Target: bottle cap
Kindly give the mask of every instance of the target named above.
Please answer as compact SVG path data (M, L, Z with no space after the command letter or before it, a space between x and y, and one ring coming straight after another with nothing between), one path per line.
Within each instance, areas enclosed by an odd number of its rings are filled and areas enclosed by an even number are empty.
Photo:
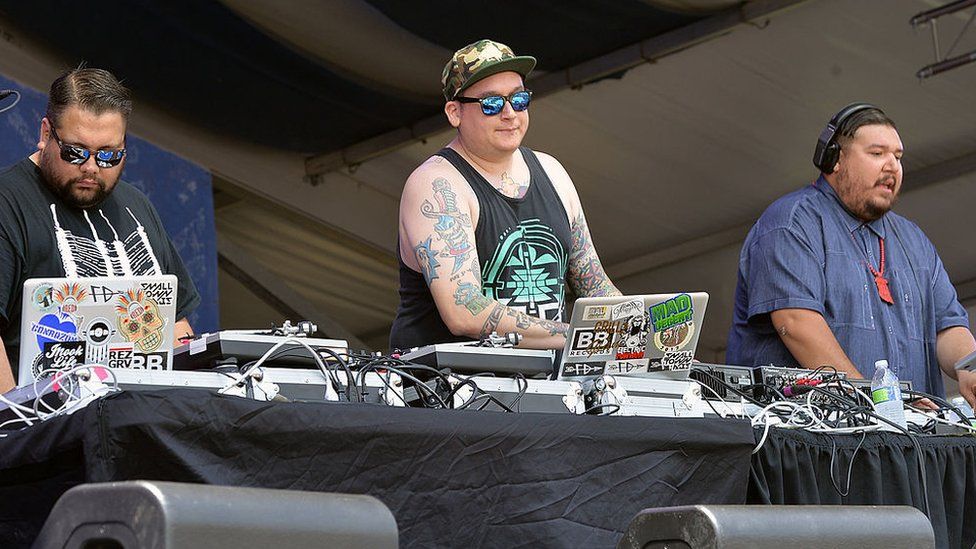
M875 362L875 367L876 369L884 367L884 368L888 368L888 364L887 360L879 360Z

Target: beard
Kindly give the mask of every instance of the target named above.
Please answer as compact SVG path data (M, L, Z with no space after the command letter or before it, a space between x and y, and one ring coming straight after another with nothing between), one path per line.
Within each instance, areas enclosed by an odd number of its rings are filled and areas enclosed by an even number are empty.
M111 193L119 176L110 181L98 176L91 176L67 178L59 174L55 167L55 162L67 165L60 158L50 154L41 153L40 168L45 185L53 194L69 206L80 209L87 209L102 203ZM78 189L80 181L86 181L89 185L94 183L95 189Z
M893 176L885 175L877 179L871 189L861 189L857 182L852 180L849 173L839 172L838 177L838 183L837 194L847 209L856 217L865 221L873 221L879 219L893 208L898 198L898 192L893 193L890 200L879 199L872 194L875 188L889 181L894 185Z

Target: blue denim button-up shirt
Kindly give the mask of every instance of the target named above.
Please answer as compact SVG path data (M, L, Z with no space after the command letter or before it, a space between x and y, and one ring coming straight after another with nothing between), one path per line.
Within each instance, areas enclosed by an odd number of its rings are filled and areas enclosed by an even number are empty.
M899 379L912 381L914 388L939 395L945 395L936 355L936 333L949 327L968 326L968 317L934 247L917 225L892 212L867 224L847 211L829 183L821 177L813 184L776 200L763 214L747 236L740 255L733 324L729 336L726 361L731 364L798 366L771 324L770 312L787 308L803 308L821 312L840 345L863 376L871 378L876 360L886 359ZM867 263L879 268L879 236L885 239L885 276L895 302L892 306L882 301Z

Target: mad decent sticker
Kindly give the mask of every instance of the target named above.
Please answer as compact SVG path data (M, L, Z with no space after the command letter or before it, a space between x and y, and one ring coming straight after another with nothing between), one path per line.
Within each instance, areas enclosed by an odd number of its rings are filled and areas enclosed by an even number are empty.
M692 340L695 328L693 321L694 313L691 297L687 294L680 294L672 298L660 303L651 306L649 310L654 332L654 343L657 348L667 353L681 350Z

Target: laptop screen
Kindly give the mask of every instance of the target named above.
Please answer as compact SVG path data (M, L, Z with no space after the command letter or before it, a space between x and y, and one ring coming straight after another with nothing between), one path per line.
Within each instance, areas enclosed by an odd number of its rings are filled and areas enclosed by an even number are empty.
M84 364L99 364L111 367L157 369L171 369L176 310L177 280L173 274L161 276L29 279L24 284L22 311L18 385L32 383L42 372L69 369Z
M575 303L567 339L557 377L562 380L576 380L597 377L604 374L679 379L687 377L697 345L708 299L706 292L582 298Z

